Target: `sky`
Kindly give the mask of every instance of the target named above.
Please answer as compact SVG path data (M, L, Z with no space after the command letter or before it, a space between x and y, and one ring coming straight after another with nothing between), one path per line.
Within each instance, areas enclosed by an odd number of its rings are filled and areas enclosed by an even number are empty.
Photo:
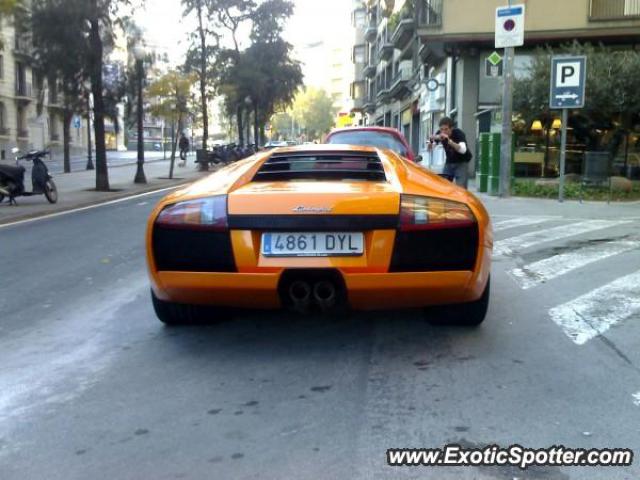
M294 16L289 19L286 27L285 38L296 47L297 56L304 62L308 63L313 62L313 58L305 58L304 49L305 45L323 40L329 43L336 42L347 42L351 45L353 32L350 25L351 0L294 0L295 6ZM148 44L168 53L173 64L181 63L188 45L187 33L193 31L195 27L193 20L186 20L182 18L182 9L180 0L146 0L144 11L139 11L136 15L136 20L145 30ZM315 74L313 69L305 68L305 72L309 75Z

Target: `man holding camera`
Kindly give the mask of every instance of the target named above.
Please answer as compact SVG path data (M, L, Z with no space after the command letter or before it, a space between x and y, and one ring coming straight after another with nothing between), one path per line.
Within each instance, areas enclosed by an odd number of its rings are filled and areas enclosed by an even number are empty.
M462 130L454 127L454 123L452 119L448 117L443 117L438 124L440 128L437 133L429 138L428 150L431 152L435 144L442 144L446 155L446 159L443 174L451 178L459 186L467 188L468 184L468 164L472 157L472 155L467 146L466 136Z

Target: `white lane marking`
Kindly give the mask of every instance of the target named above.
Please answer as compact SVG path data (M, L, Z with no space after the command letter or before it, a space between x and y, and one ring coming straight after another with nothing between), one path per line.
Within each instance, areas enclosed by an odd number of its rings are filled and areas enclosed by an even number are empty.
M525 226L529 226L547 222L551 220L560 218L562 217L524 217L520 218L516 218L508 220L505 220L494 223L494 231L500 231L512 228Z
M4 224L0 224L0 229L13 226L39 221L53 218L83 211L116 204L139 198L141 198L155 194L176 189L183 187L186 183L133 195L108 201L87 206L44 215L26 219Z
M565 253L556 255L524 266L520 268L513 269L510 273L524 290L538 286L540 284L565 274L571 271L621 253L640 248L640 241L628 240L622 240L603 243L597 243L580 249Z
M632 395L632 396L634 400L633 401L634 405L639 406L640 406L640 392L638 392Z
M575 344L582 345L610 329L614 325L635 315L640 315L640 271L625 276L562 305L552 308L549 312L551 319L562 328L565 333Z
M507 255L511 254L515 251L522 250L541 243L554 241L594 231L617 226L631 222L621 221L595 220L585 221L527 233L496 242L494 252L494 256Z

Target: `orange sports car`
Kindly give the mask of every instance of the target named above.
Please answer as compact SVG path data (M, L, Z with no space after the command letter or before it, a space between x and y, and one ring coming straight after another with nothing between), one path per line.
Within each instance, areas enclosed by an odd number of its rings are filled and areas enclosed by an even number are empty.
M303 312L339 309L377 309L431 307L428 312L441 315L446 321L478 326L484 319L488 306L493 235L489 216L480 201L467 191L388 150L346 145L306 145L263 152L224 168L160 201L149 218L146 240L153 304L159 320L170 325L209 319L224 307L269 309L288 308Z

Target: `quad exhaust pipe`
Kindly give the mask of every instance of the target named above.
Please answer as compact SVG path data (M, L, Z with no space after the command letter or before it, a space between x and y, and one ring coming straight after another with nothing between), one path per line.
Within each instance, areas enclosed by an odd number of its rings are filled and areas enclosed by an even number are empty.
M329 281L320 281L315 284L313 288L313 297L316 303L323 312L332 308L336 305L337 293L335 285Z
M289 298L294 310L304 313L308 310L311 302L312 289L308 282L298 280L290 284L288 291Z
M303 313L307 312L312 303L316 305L321 311L328 311L336 306L338 299L338 292L336 286L333 282L326 280L316 282L312 285L308 282L301 280L296 280L290 284L287 293L290 303L294 310Z

